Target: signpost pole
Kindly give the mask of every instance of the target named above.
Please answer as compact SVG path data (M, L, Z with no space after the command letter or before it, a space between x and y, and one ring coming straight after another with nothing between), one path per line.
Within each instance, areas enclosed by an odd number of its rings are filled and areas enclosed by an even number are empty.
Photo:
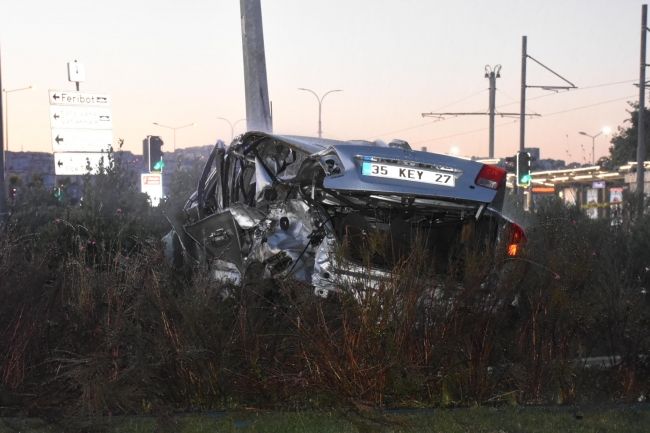
M3 107L2 100L4 92L0 92L0 228L4 234L7 230L7 216L6 195L5 172L5 165L4 136L4 125L2 121L3 117L2 113ZM2 79L1 56L1 52L0 54L0 89L2 89Z
M645 108L646 52L647 18L647 5L643 4L642 9L641 36L640 63L639 98L638 109L638 129L637 152L637 174L636 187L638 198L638 214L640 218L643 215L644 205L644 180L645 140L645 122L644 118L645 112Z

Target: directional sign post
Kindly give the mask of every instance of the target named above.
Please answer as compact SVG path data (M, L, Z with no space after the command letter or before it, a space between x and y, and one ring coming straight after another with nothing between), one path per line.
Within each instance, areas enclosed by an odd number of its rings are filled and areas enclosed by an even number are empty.
M51 128L96 129L112 129L112 120L111 109L107 107L89 107L67 106L61 106L51 105L50 110Z
M55 167L55 175L82 175L86 173L88 164L91 168L90 174L96 174L98 165L104 157L104 166L108 165L107 153L113 146L112 121L112 115L110 107L110 95L103 93L95 93L79 92L79 82L85 81L85 69L82 63L75 61L68 63L68 70L69 80L75 82L77 86L77 91L55 90L49 90L50 114L52 146L54 151Z
M97 174L97 168L102 158L105 166L108 164L107 155L104 153L88 153L90 152L78 153L67 152L65 153L54 153L55 165L55 175L84 175L87 171L87 166L90 162L91 169L90 174Z
M113 145L113 135L111 130L96 130L74 129L51 129L52 145L54 152L108 152Z
M110 106L110 97L108 94L96 93L72 92L55 90L49 90L50 105L79 106L91 106L106 107Z

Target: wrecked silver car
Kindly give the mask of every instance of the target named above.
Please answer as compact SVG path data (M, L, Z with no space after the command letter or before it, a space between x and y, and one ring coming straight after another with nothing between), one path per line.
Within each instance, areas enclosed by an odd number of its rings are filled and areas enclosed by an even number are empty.
M416 235L433 255L435 272L445 273L463 245L493 245L508 222L500 216L505 192L505 170L477 162L441 154L413 151L406 142L396 140L387 144L381 141L338 141L307 137L283 136L257 132L249 132L236 138L227 150L222 142L218 142L209 156L195 192L178 215L168 216L186 261L207 270L214 279L228 279L238 284L254 263L262 266L266 277L288 276L310 283L316 295L323 296L361 278L372 286L379 284L394 264L408 255ZM381 233L386 237L381 254L364 254L371 233Z

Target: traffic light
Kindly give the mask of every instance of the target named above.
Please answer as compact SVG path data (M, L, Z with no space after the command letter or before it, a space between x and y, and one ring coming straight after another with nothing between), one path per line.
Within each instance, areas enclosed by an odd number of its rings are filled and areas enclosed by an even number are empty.
M52 191L53 195L57 200L61 202L65 200L65 192L62 188L58 187L54 187Z
M526 152L518 152L517 157L517 168L516 172L518 185L522 187L528 187L531 182L531 166L532 158L530 153Z
M160 136L148 136L143 141L143 153L146 164L150 173L161 173L164 166L162 147L164 143Z

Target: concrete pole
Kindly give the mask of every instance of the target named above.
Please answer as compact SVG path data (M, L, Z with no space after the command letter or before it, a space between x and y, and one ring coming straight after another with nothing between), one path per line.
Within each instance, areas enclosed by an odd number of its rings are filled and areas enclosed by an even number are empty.
M494 139L495 117L495 104L496 82L496 75L494 71L489 72L489 117L489 158L494 158Z
M5 151L8 152L9 150L8 146L9 146L8 117L8 93L10 92L6 92L3 88L2 92L5 94L5 114L4 112L5 118L5 133L6 137L5 142Z
M647 18L647 5L642 5L641 38L640 65L639 97L638 118L638 132L637 155L637 177L636 188L639 195L638 202L638 207L639 217L643 215L644 199L644 171L645 149L645 107L646 55Z
M321 138L322 138L322 123L321 119L322 107L322 101L323 100L319 99L319 112L318 116L319 118L318 137Z
M3 109L2 98L6 96L5 92L0 92L0 229L4 234L7 230L7 215L6 196L5 167L5 147L3 142L4 140L4 125L2 121L3 117L2 112ZM2 78L1 55L0 53L0 89L2 89Z
M595 140L596 136L595 136L593 137L592 138L592 165L596 166L595 165ZM600 135L599 133L598 135Z
M523 152L525 148L525 110L526 88L526 71L527 49L527 36L522 36L522 52L521 75L521 85L520 108L520 151Z
M272 124L270 112L263 34L261 7L260 0L240 0L244 69L247 130L252 131L272 132Z

